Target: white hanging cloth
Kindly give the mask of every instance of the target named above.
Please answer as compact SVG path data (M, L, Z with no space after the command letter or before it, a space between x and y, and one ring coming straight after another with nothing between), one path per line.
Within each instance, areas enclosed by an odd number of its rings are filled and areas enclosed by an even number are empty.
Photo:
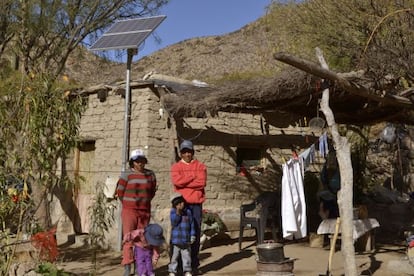
M292 159L282 165L283 170L282 183L281 208L283 238L290 239L294 238L298 239L306 237L307 233L307 229L306 206L304 193L302 168L303 164L302 159Z

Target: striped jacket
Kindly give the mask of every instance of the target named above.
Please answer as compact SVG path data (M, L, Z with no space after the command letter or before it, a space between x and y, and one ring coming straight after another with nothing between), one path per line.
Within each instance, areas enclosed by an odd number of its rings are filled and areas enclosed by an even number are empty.
M151 201L155 194L156 190L156 178L154 172L145 168L143 173L141 173L131 170L123 173L118 181L117 186L117 195L122 203L122 207L128 209L136 209L150 211L151 209Z

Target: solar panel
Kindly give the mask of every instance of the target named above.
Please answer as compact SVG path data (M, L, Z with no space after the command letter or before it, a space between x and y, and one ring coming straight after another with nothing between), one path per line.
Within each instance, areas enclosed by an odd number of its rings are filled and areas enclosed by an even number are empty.
M154 30L154 29L167 17L163 15L150 17L131 19L115 22L103 36L96 41L90 48L92 50L99 51L99 50L122 49L130 49L137 48Z

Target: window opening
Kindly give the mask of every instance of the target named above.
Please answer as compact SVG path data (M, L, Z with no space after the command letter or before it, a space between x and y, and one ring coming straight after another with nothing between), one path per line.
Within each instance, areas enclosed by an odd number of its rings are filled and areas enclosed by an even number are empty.
M263 158L263 149L257 148L237 148L236 153L236 173L245 176L246 174L253 173L259 174L263 172L263 166L262 162Z

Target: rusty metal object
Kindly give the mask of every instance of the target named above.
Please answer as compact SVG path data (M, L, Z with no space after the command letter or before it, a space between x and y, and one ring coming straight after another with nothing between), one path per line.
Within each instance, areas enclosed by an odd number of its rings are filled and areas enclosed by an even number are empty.
M267 242L269 243L264 243L260 244L256 247L258 256L258 261L263 262L267 262L265 263L271 262L275 263L276 262L282 262L286 260L283 249L283 244L272 242Z
M294 268L294 262L296 259L285 258L285 260L280 262L264 262L257 260L257 274L255 275L293 275L292 272Z

